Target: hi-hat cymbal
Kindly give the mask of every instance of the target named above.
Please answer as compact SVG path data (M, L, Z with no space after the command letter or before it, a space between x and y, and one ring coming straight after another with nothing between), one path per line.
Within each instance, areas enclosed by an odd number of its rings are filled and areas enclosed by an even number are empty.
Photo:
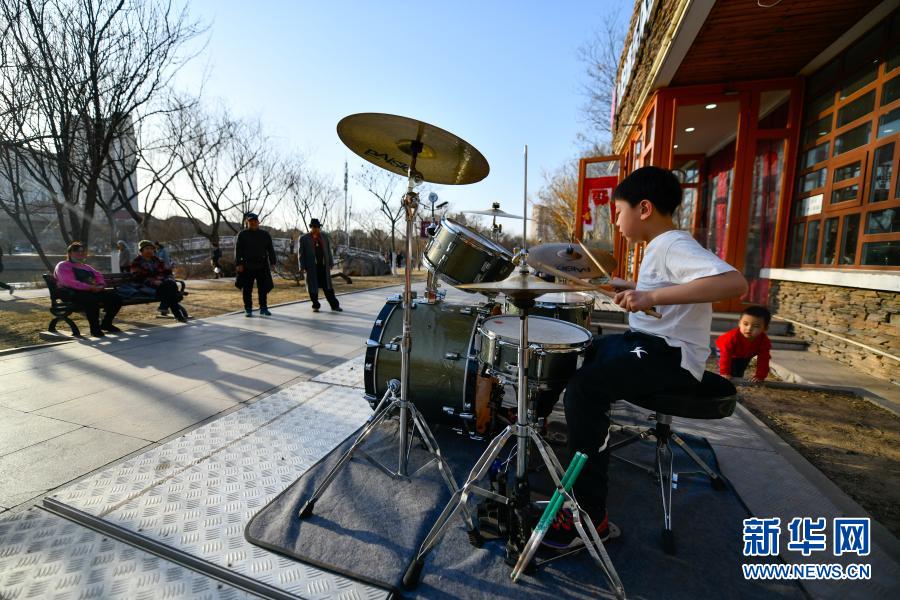
M547 243L530 248L528 252L530 257L537 262L548 265L558 270L583 279L590 279L603 276L614 271L617 265L615 258L607 252L600 250L592 250L592 254L607 272L603 273L602 269L594 264L581 248L577 244L561 243Z
M594 289L593 285L587 284L581 285L576 283L562 282L548 282L530 273L524 274L517 270L505 280L493 282L483 282L457 285L457 288L484 293L503 293L507 296L514 299L532 299L551 292L580 291Z
M503 211L498 208L495 209L483 210L478 211L474 210L462 211L463 213L468 214L483 215L496 217L501 218L507 218L520 220L524 218L518 215L514 215Z
M409 165L417 142L423 145L417 155L415 169L428 182L443 184L466 184L478 182L489 174L489 164L478 150L460 138L440 128L414 119L382 113L360 113L345 117L337 124L337 132L342 142L362 158L384 169L404 176L408 175Z

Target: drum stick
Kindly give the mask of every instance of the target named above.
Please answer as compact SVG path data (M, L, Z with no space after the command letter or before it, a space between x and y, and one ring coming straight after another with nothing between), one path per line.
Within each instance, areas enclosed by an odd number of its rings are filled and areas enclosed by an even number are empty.
M516 582L533 557L551 524L562 506L566 498L566 494L570 493L573 486L587 460L587 456L583 453L577 451L560 482L560 487L555 490L542 515L511 574L511 579Z
M610 274L603 266L593 255L587 246L580 240L577 241L580 247L595 266L608 278L612 277Z
M566 273L548 265L532 260L530 264L542 272L579 284L587 286L605 295L610 298L614 299L616 294L608 291L600 287ZM642 311L643 313L658 319L663 316L653 308Z

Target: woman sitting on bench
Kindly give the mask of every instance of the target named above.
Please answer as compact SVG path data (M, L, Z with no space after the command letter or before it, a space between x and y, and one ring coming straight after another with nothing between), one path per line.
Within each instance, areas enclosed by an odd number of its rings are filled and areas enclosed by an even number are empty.
M171 270L160 258L155 255L156 249L154 242L142 239L139 243L139 254L132 263L131 268L134 283L139 286L144 286L154 289L156 299L161 300L161 306L172 310L174 318L180 322L186 322L188 313L179 303L180 298L179 291Z
M90 334L94 337L104 337L104 332L117 332L122 331L111 323L122 305L122 299L113 291L106 290L104 277L100 272L84 262L86 252L84 246L79 242L74 242L67 247L67 260L59 262L55 267L54 274L59 290L69 299L83 308L90 327ZM103 321L99 322L99 307L102 302L105 312Z

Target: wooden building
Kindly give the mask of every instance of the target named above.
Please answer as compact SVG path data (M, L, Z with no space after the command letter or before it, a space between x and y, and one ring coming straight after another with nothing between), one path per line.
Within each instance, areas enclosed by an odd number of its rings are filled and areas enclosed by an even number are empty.
M698 241L744 273L751 285L747 296L716 304L717 311L737 311L747 303L768 304L779 316L794 321L796 333L811 341L813 350L899 383L900 325L900 176L900 0L637 0L620 65L613 109L613 156L581 160L578 234L588 237L605 228L610 215L606 199L615 180L641 166L655 165L673 169L683 182L684 198L675 218L679 227L692 232ZM636 277L643 248L629 245L615 233L612 242L624 277Z

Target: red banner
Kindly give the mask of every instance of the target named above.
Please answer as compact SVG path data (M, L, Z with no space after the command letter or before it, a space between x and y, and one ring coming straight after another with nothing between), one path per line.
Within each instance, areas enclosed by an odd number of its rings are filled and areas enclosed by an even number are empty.
M589 178L585 178L583 184L583 198L580 199L583 231L589 231L593 229L595 225L593 217L594 209L598 207L609 205L609 213L613 224L615 219L614 208L612 197L613 191L618 182L618 176L604 176L606 177Z

